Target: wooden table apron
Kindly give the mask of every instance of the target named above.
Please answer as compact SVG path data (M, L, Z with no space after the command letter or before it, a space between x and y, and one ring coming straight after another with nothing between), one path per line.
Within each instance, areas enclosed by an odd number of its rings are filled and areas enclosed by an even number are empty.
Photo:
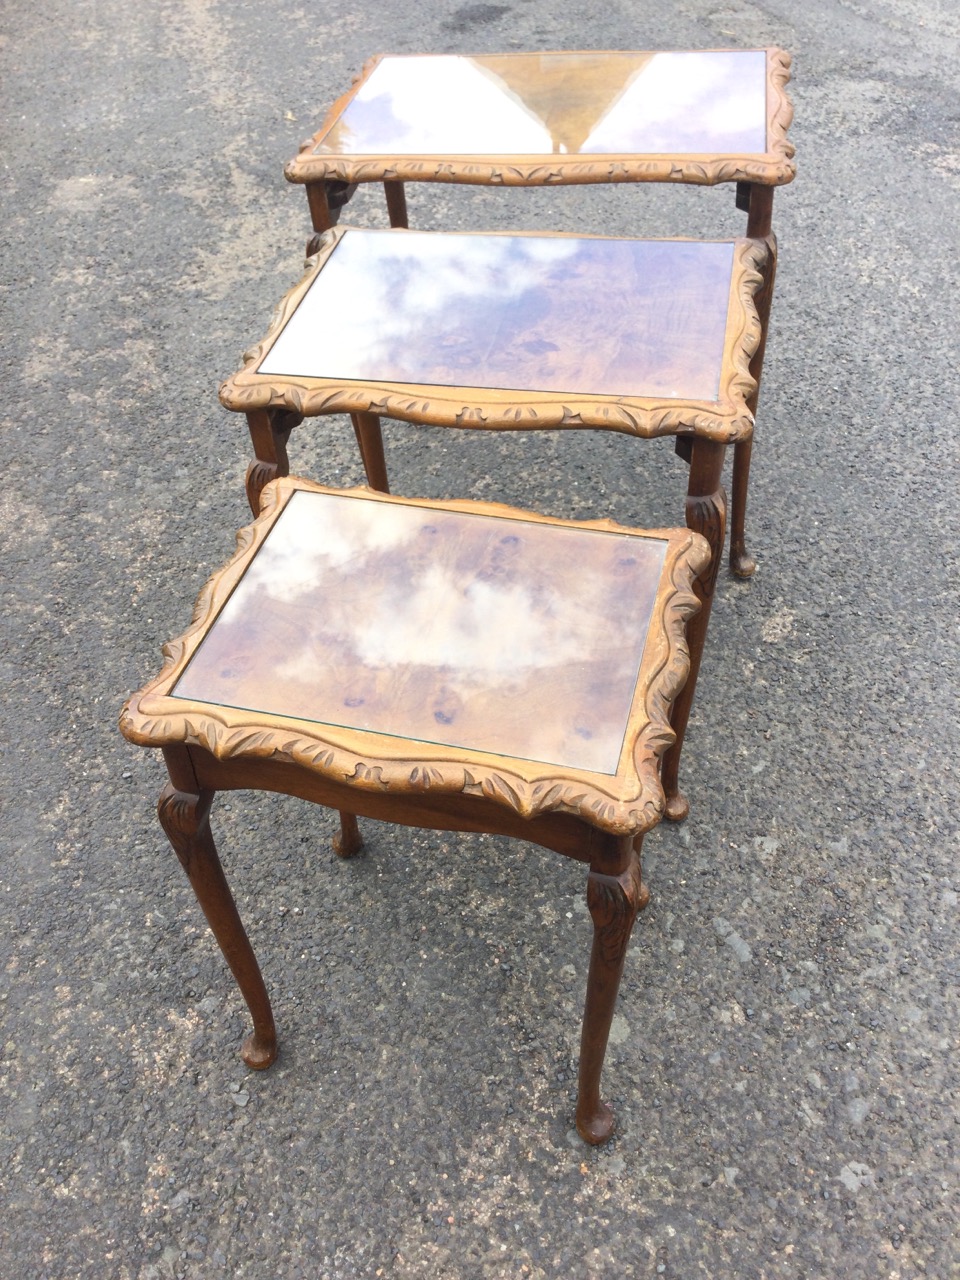
M261 388L253 387L250 374L277 333L283 329L304 282L278 307L265 340L245 353L245 367L221 386L221 401L230 409L245 412L256 459L248 468L246 486L252 512L258 514L262 487L274 479L290 474L286 444L293 429L307 417L349 411L369 483L376 491L389 492L379 413L357 407L362 393L366 404L375 404L391 417L418 423L474 429L538 429L526 421L505 419L487 427L474 410L458 415L448 407L456 401L453 394L441 408L442 397L434 397L426 413L414 394L384 396L374 383L364 389L352 384L341 396L287 386L282 378L263 376ZM722 480L727 444L722 427L709 434L679 434L685 411L682 405L653 422L638 412L629 422L578 420L571 428L555 422L541 429L611 429L644 437L677 432L676 453L690 464L684 513L687 527L705 537L711 549L711 561L694 583L702 607L687 629L691 660L690 676L674 705L672 724L677 738L663 760L663 784L666 795L666 817L680 822L689 813L689 803L679 786L680 759L698 676L726 535L727 499ZM765 338L758 319L763 304L769 305L768 278L761 273L770 240L740 242L752 273L744 286L742 343L751 353L743 381L745 422L752 425L752 405L756 405L755 363ZM328 251L345 229L339 228L326 233L321 251ZM735 449L750 442L750 429L733 438ZM734 490L745 478L734 469ZM313 269L308 259L307 281Z
M764 241L768 253L761 269L764 279L756 300L762 336L750 363L755 385L748 405L756 417L779 249L772 225L774 187L791 182L795 174L794 149L787 136L794 109L787 93L792 57L785 49L767 49L767 126L769 153L766 157L718 154L645 156L596 154L505 157L338 154L326 156L313 151L316 143L339 116L380 60L380 55L367 61L348 92L334 103L318 133L303 143L299 154L284 168L287 180L305 186L314 235L306 247L309 255L318 247L317 235L335 226L358 184L376 181L383 183L390 226L400 228L409 227L404 181L493 186L544 186L650 182L695 185L736 184L736 207L747 214L745 237ZM750 578L757 564L746 548L746 511L753 444L753 436L735 442L732 472L729 566L736 577ZM369 452L373 468L382 467L382 446L378 447L371 424L354 424L365 467Z

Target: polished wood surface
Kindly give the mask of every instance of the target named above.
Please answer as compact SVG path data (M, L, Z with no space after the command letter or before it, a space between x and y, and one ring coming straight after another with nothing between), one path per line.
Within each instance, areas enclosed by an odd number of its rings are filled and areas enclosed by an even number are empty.
M323 759L317 769L339 779L369 774L378 788L463 790L467 775L491 797L528 818L547 809L568 810L616 834L637 834L657 821L664 805L656 757L672 736L663 700L673 702L690 665L681 622L698 604L688 585L710 560L705 542L686 531L634 532L605 521L584 523L554 520L494 504L412 501L366 491L338 491L287 478L264 490L264 515L242 535L239 555L207 584L192 630L168 648L169 666L128 705L125 723L135 740L177 742L186 731L224 756L255 729L264 752L278 725L295 759ZM545 722L527 726L509 707L514 697ZM497 720L486 727L467 705L473 698L485 710L498 705ZM626 658L614 651L602 633L608 625L626 648ZM549 706L561 694L571 702L567 711ZM536 742L545 759L519 753ZM321 600L324 586L341 594ZM606 609L598 619L576 615ZM299 739L288 732L297 719Z
M368 499L327 494L295 493L173 690L174 696L612 774L616 772L666 550L663 540L396 504L372 506Z
M340 228L326 234L303 279L281 302L266 338L246 354L244 367L220 387L225 406L248 412L281 409L309 416L338 412L378 413L420 423L473 428L526 430L590 426L646 436L683 432L729 441L749 437L753 426L747 400L756 386L748 365L761 337L753 296L761 285L765 246L753 241L636 240L560 235L374 231Z
M765 53L758 51L710 52L519 54L469 57L450 55L383 57L359 86L344 111L316 143L315 150L330 154L538 154L762 152L766 151Z
M791 59L781 49L756 50L522 53L468 57L448 55L379 56L368 63L351 90L335 104L323 126L285 170L293 182L397 180L419 180L514 185L556 182L667 181L702 183L746 181L777 185L792 180L792 147L785 135L793 111L785 92Z
M267 487L258 523L239 534L237 555L202 592L190 631L164 648L165 669L124 706L120 729L132 742L163 749L170 778L158 801L158 815L250 1009L254 1027L241 1052L250 1068L266 1069L278 1052L273 1014L260 970L220 864L208 821L215 791L245 788L275 790L333 806L344 814L337 852L352 857L362 845L354 813L412 825L520 836L588 864L588 905L594 929L583 1022L576 1126L586 1142L601 1143L613 1133L614 1115L600 1095L600 1078L630 932L648 895L641 878L640 841L663 812L658 760L671 739L668 716L689 667L683 627L697 605L690 583L711 560L704 540L685 530L629 531L605 522L557 521L490 504L415 502L362 491L341 493L287 478ZM421 697L444 729L457 723L435 699L436 674L470 673L482 712L491 689L515 690L522 703L535 683L545 687L546 699L527 706L527 713L557 720L550 704L564 701L591 714L590 735L606 741L604 767L616 756L616 777L589 771L578 755L560 765L497 756L490 751L372 732L355 692L357 673L377 672L378 714L387 715L391 699L404 733ZM335 726L307 719L314 687L325 687L364 727ZM607 682L632 689L628 713L610 703ZM219 701L240 689L261 708L241 709ZM512 750L532 742L510 711ZM419 652L433 674L424 690L415 688ZM610 651L619 638L627 654L623 667ZM622 622L628 606L633 612L632 636ZM263 615L275 615L280 625L260 627ZM478 718L478 738L490 741Z
M431 385L642 398L718 401L734 258L733 242L658 241L525 235L497 235L347 230L261 362L258 372L266 376Z

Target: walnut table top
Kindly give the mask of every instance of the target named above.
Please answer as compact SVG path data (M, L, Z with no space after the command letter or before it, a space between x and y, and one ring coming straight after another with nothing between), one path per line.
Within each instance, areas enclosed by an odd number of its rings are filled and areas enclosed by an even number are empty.
M682 624L697 605L689 584L708 557L705 542L687 530L646 533L603 522L577 523L546 518L491 504L412 501L362 490L336 491L287 477L265 490L263 515L241 536L238 554L206 587L189 633L167 648L163 673L128 703L121 724L124 734L142 745L192 744L220 760L243 757L291 763L336 782L380 792L474 794L527 818L550 812L570 814L616 835L637 834L656 823L664 806L656 759L672 738L666 715L688 669Z
M245 367L221 386L221 402L234 411L285 409L303 415L368 412L425 424L498 429L607 428L644 437L681 432L726 442L749 438L754 420L747 403L755 385L748 363L759 342L760 326L754 302L766 249L756 241L641 240L548 234L469 234L340 228L327 233L303 280L282 301L266 338L245 355Z
M794 178L793 147L786 137L793 110L785 92L791 57L779 48L749 50L521 53L467 57L450 55L378 56L368 62L350 91L335 104L317 135L308 140L284 171L291 182L433 181L493 185L663 181L702 184L735 181L777 186Z

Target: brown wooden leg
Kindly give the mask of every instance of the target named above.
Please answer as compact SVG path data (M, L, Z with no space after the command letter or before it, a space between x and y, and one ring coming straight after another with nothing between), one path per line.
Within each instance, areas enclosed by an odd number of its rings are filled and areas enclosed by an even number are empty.
M350 414L368 482L372 488L385 493L389 493L389 489L380 420L377 414L363 412Z
M409 226L404 184L400 181L394 180L385 180L384 185L388 214L391 227L400 228L405 228Z
M737 577L747 579L755 573L757 566L756 560L747 553L745 542L745 517L753 437L735 443L733 460L731 504L731 536L729 554L730 571Z
M646 883L641 878L640 895L638 903L638 912L644 910L650 901L650 891ZM636 856L641 862L641 870L642 868L642 847L644 836L641 834L634 837L633 846Z
M328 179L306 184L308 203L315 234L307 240L306 253L308 257L319 250L322 234L337 224L343 209L355 193L357 184L335 179Z
M343 859L351 858L361 851L363 843L356 816L352 814L340 811L341 829L338 835L334 837L333 846L335 853Z
M326 185L324 181L306 183L306 191L311 219L315 234L307 241L306 252L308 257L319 248L319 236L334 226L336 220L332 215L327 197Z
M251 509L255 517L260 514L260 495L265 485L274 479L289 474L289 464L286 447L290 432L302 419L298 415L270 410L249 411L246 416L256 458L248 467L246 477L246 492Z
M751 183L749 190L747 237L765 240L768 251L763 284L755 299L761 326L761 335L759 345L750 362L750 373L756 381L756 387L748 402L749 411L756 416L777 264L777 243L771 229L773 188ZM735 443L734 450L731 501L731 532L729 563L734 575L741 578L750 578L756 570L756 560L747 553L745 542L745 517L753 438Z
M689 813L689 803L678 787L679 762L696 685L719 566L723 555L726 519L726 497L721 482L725 448L723 443L697 438L693 444L686 502L686 523L689 528L703 535L711 546L711 561L694 583L694 590L701 603L701 609L687 624L687 638L690 654L690 669L686 683L674 703L670 724L676 735L675 741L664 755L661 776L666 799L665 816L674 821L681 821Z
M581 1137L593 1146L605 1142L613 1131L614 1113L600 1098L600 1079L629 939L637 913L649 898L641 879L640 842L626 839L625 869L616 876L591 870L588 877L587 902L595 926L588 977L581 1041L576 1127Z
M242 1060L252 1069L263 1070L270 1066L277 1056L276 1030L269 1000L259 967L245 931L221 866L209 826L209 815L214 793L207 791L192 793L180 791L171 782L160 794L157 807L159 819L190 881L204 914L231 969L252 1016L254 1029L244 1042L241 1051Z

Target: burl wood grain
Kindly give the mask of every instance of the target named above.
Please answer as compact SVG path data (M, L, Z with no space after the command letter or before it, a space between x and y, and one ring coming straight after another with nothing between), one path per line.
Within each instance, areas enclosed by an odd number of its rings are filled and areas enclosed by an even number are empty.
M652 241L595 238L347 231L258 367L263 376L411 384L715 402L719 397L734 252L733 242Z
M611 774L616 772L664 560L665 541L520 521L504 522L407 504L374 506L366 499L298 492L292 499L173 690L174 696Z
M535 185L555 183L666 181L710 184L726 180L778 184L791 181L793 148L785 136L793 111L785 92L791 58L781 49L756 50L526 53L476 56L380 56L369 61L349 92L336 102L319 132L306 142L284 172L292 182L401 180L458 182L491 185Z

